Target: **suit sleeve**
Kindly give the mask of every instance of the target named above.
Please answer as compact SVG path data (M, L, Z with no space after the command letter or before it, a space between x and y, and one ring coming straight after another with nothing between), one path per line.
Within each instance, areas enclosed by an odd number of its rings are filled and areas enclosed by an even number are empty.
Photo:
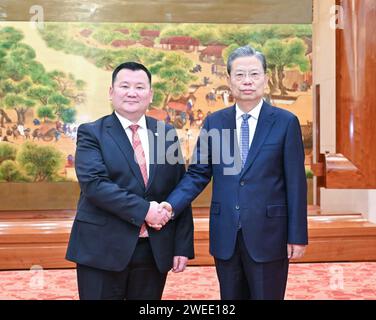
M174 217L176 229L175 228L174 245L174 256L183 256L187 257L191 259L194 257L194 243L193 239L194 233L194 226L193 221L192 210L191 205L188 205L181 213L178 217ZM176 159L179 161L174 166L175 178L174 185L176 186L185 174L185 162L181 150L176 129L171 129L174 134L174 140L173 144L175 145L174 159Z
M194 225L193 221L192 208L189 204L180 214L176 221L176 229L174 251L174 256L184 256L190 259L194 259ZM185 170L185 166L180 164L179 165L180 175L179 180L184 176Z
M175 215L179 215L203 190L210 181L212 176L211 151L211 142L209 134L209 117L207 117L199 136L189 167L183 178L175 189L168 197L166 201L172 205Z
M307 184L305 172L304 161L305 156L300 125L298 119L294 116L289 122L286 135L284 149L284 169L287 195L288 217L288 244L301 244L303 245L308 243L307 220Z
M90 125L81 125L78 130L75 167L82 194L93 204L97 207L137 226L141 226L149 209L149 202L119 186L110 179L107 169L102 156L102 152L98 140L92 132Z

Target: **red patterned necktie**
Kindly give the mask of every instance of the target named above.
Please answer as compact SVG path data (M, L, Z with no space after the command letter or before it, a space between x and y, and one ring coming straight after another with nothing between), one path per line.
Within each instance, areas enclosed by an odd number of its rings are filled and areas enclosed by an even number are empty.
M135 124L129 126L132 132L132 144L137 162L139 165L144 182L146 188L148 180L147 171L146 160L144 151L142 147L141 141L139 135L137 131L139 127L139 125ZM147 231L145 223L143 223L139 234L140 237L147 237L148 235L148 231Z

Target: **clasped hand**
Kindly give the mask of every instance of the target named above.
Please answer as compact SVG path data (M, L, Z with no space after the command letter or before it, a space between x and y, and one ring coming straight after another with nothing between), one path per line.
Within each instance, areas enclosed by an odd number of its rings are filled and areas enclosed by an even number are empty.
M145 218L145 221L149 227L151 227L157 230L159 230L171 219L172 215L172 208L170 204L166 202L162 202L160 203L153 201L150 204L149 210Z

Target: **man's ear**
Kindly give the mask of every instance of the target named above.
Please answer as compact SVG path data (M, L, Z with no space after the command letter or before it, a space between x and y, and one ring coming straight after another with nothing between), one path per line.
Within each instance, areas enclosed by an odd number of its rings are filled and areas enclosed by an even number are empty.
M268 74L265 74L264 87L264 89L267 89L268 87L268 82L269 78Z
M109 100L112 100L113 91L113 87L111 85L109 88Z
M229 75L228 74L226 78L227 82L227 83L231 90L232 87L231 80L231 79Z

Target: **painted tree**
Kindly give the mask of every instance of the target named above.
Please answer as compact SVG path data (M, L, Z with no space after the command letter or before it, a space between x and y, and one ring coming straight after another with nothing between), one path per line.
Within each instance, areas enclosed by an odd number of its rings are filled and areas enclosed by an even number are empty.
M70 124L74 123L76 119L76 115L77 113L76 109L71 108L68 108L64 109L61 115L61 118L64 123Z
M27 71L25 67L20 67L18 59L22 59L24 55L32 59L32 50L27 51L24 47L18 46L23 37L21 33L11 27L7 27L3 28L0 28L0 103L1 123L1 127L4 127L4 121L10 124L11 120L4 108L17 108L18 123L22 122L22 116L23 108L29 108L29 101L26 99L18 99L16 97L18 89L24 89L23 85L19 86L13 81L21 81ZM10 98L6 99L7 94L11 94ZM18 106L17 103L24 104L23 106Z
M238 48L238 45L236 44L231 44L231 45L227 47L222 51L222 55L223 61L225 61L226 64L228 59L228 58L232 52L233 51L237 48Z
M17 153L17 149L11 145L7 144L0 144L0 165L3 161L8 160L12 160L13 162L16 158Z
M282 95L286 95L289 93L283 83L285 76L284 72L286 68L298 67L303 72L309 70L309 61L305 54L306 52L306 44L301 40L297 38L285 41L276 39L268 40L265 44L263 51L267 59L272 75L270 84L271 88L271 92L275 92L277 87L278 87Z
M48 74L51 78L58 86L53 87L63 96L70 100L76 104L84 103L86 97L83 90L85 86L85 82L81 80L76 80L72 73L67 74L63 72L59 71L54 71Z
M47 86L36 86L31 88L27 91L28 96L38 101L39 107L36 114L45 121L48 119L52 120L56 118L56 116L60 119L67 123L71 123L75 122L75 118L76 112L73 106L83 102L86 97L82 89L85 84L83 81L77 80L71 74L67 75L61 72L55 71L49 74L50 77ZM69 121L64 121L69 119Z
M244 46L248 44L251 40L252 28L251 26L236 26L232 25L234 26L229 26L226 28L221 29L220 36L220 41L225 44L230 45Z
M40 86L38 85L30 88L27 92L27 96L34 100L38 101L41 106L46 106L48 103L48 98L52 95L54 91L51 83L48 84L50 84L49 88L48 86Z
M68 109L70 106L70 99L67 98L59 93L54 93L54 94L50 96L48 100L48 104L53 108L54 112L54 113L60 121L62 119L62 115L66 109Z
M4 103L7 108L15 109L17 116L17 124L21 124L21 125L25 124L25 115L28 109L35 105L35 100L31 99L24 94L31 85L31 81L27 80L22 81L11 84L13 83L9 82L8 85L8 93L4 99Z
M258 28L253 32L250 35L250 42L254 44L255 45L264 46L267 40L271 39L278 38L277 29L279 28L276 26L271 26L266 27L265 26Z
M4 126L5 119L8 123L10 119L1 107L15 110L17 114L17 124L25 124L25 115L27 110L35 106L41 108L41 113L45 115L44 118L52 116L47 112L47 107L53 108L55 114L60 118L67 108L73 108L85 100L84 89L85 83L81 80L76 80L72 74L65 74L64 72L54 71L47 73L42 65L35 60L35 51L27 45L20 42L22 39L22 34L13 28L0 28L0 95L1 125ZM75 112L70 112L71 119Z
M3 128L5 128L5 122L9 124L10 123L12 122L10 118L6 112L2 109L0 107L0 126Z
M28 181L27 177L24 176L20 170L18 165L16 161L11 160L7 160L3 162L2 162L0 166L0 181L11 182L24 182Z
M50 80L46 83L51 86L42 86L38 85L33 87L28 90L27 95L38 103L39 106L37 110L37 117L42 119L45 123L47 119L51 120L55 118L53 107L49 106L48 105L48 98L52 95L54 91L52 87L51 80L49 79Z
M115 58L117 55L117 53L113 51L107 50L98 50L93 58L97 67L108 71L113 70L116 66Z
M52 107L45 105L46 106L42 106L37 109L37 114L38 118L44 119L43 120L45 123L47 119L51 120L55 119L55 115Z
M17 156L17 160L18 162L29 176L32 178L33 182L53 181L58 175L58 171L62 166L64 161L64 157L62 153L54 147L46 146L39 146L30 142L26 142L22 147Z
M206 46L212 44L210 43L215 43L219 42L219 33L217 29L212 25L200 25L200 27L195 30L190 35L194 38L199 39L201 44Z
M159 106L166 108L171 98L178 98L187 92L189 83L198 79L188 72L193 66L193 62L181 54L172 52L166 55L162 61L156 63L150 67L150 72L158 76L158 81L155 82L153 87L157 95L163 95L163 100ZM153 105L157 105L155 100Z

